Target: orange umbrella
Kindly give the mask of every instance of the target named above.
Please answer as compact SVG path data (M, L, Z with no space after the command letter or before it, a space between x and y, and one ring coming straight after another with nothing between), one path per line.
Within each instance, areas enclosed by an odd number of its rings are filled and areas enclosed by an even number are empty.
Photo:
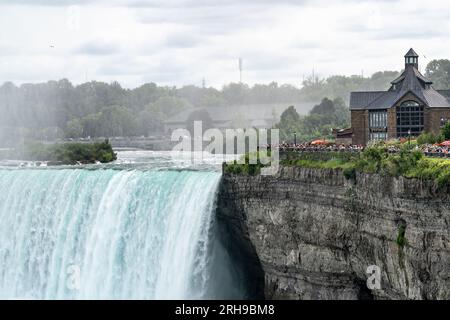
M325 140L315 140L311 142L311 145L325 145L329 143Z

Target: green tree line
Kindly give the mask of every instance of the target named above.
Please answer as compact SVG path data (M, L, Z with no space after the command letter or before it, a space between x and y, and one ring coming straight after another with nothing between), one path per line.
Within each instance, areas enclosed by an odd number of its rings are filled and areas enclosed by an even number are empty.
M297 113L296 109L292 106L285 110L280 117L280 122L274 127L280 129L280 137L281 141L292 142L295 134L297 142L307 142L312 140L321 138L323 139L332 137L332 128L345 128L350 126L350 112L343 99L341 98L335 98L333 101L325 97L320 104L314 106L307 116L301 116Z
M306 79L299 88L288 84L280 85L275 82L250 86L242 83L231 83L220 89L199 87L191 85L180 87L159 86L153 83L148 83L134 89L122 88L118 82L107 83L95 81L74 85L66 79L44 83L16 85L8 81L0 86L0 143L22 139L52 140L58 138L132 136L149 135L162 132L164 121L184 109L193 108L224 107L234 105L304 102L317 102L328 96L332 101L339 98L338 109L348 103L349 92L361 90L386 90L389 84L399 73L394 71L375 72L371 77L351 76L332 76L322 80L317 77ZM450 88L450 60L434 60L429 63L425 74L433 80L436 88ZM307 132L323 132L325 115L313 115L308 120L312 122Z

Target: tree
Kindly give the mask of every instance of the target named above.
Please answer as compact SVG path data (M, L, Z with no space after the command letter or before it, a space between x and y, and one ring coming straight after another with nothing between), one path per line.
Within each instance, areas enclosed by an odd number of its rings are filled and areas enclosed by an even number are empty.
M69 138L75 138L82 137L83 133L83 125L80 119L79 118L75 118L67 122L66 128L64 132L66 137Z
M450 60L443 59L441 60L433 60L427 65L425 75L433 82L433 86L437 89L446 89L450 88Z
M94 114L90 114L82 118L81 121L83 125L83 132L86 137L90 136L91 137L98 137L102 136L101 117L101 113L96 113Z
M136 128L135 119L127 108L120 106L115 105L101 109L100 118L102 136L132 136L136 135Z
M319 105L314 106L310 113L310 114L314 114L325 115L334 114L336 110L335 109L333 101L327 98L324 98Z
M231 83L228 85L224 86L222 90L222 94L224 98L228 103L230 105L237 105L246 103L249 91L249 89L248 85L241 83Z
M445 140L450 140L450 122L447 122L441 130L441 133Z
M335 99L334 98L333 102L335 110L335 115L336 119L335 121L336 127L343 128L344 128L350 125L351 115L350 111L344 100L339 97Z
M333 101L327 98L323 98L321 103L313 108L307 116L301 117L299 116L294 107L290 107L284 111L279 122L275 127L280 130L280 139L287 141L292 141L294 133L295 132L297 136L297 141L301 142L305 142L320 138L331 138L331 128L344 128L349 126L350 118L350 113L342 98L335 98Z
M201 121L202 123L202 130L204 131L209 129L213 127L213 121L209 113L204 109L200 109L202 110L198 110L191 112L186 122L186 126L192 135L193 137L194 131L194 122L197 121Z
M159 98L153 103L149 104L146 108L146 110L151 111L165 115L167 117L171 116L184 109L187 109L191 107L191 105L189 102L182 98L171 96L164 96Z
M163 121L165 117L162 113L152 111L149 107L139 113L137 120L137 128L140 135L148 136L150 134L162 132L164 129Z
M290 106L281 114L280 121L275 127L280 130L280 139L283 141L293 141L294 132L300 132L300 116L296 110L294 106Z

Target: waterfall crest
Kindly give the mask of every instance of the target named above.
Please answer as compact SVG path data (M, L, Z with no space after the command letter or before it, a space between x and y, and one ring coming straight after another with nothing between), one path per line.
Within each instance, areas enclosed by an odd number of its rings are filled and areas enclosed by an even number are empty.
M239 290L232 285L232 271L227 256L214 236L214 200L221 174L214 172L183 170L88 170L84 169L8 170L0 170L0 298L63 299L176 299L239 298Z

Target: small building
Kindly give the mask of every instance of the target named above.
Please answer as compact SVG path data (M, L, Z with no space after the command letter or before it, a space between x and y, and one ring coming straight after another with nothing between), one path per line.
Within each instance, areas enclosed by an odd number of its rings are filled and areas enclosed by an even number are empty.
M350 145L352 144L353 132L352 128L348 128L344 129L333 129L332 133L335 138L335 143L338 145Z
M435 90L432 82L421 74L418 69L419 55L411 48L405 56L405 69L399 77L391 82L389 90L385 91L352 92L350 96L351 125L352 129L352 144L365 145L370 141L392 139L411 136L417 136L424 131L438 134L441 128L450 118L450 90Z
M209 114L213 123L213 127L222 130L240 128L247 128L268 129L273 127L276 123L280 121L280 116L290 105L294 106L299 114L305 114L312 109L315 103L295 102L291 103L259 104L257 105L244 105L220 107L194 108L181 111L164 122L164 130L166 134L170 134L174 129L186 129L188 119L193 112L203 110Z

